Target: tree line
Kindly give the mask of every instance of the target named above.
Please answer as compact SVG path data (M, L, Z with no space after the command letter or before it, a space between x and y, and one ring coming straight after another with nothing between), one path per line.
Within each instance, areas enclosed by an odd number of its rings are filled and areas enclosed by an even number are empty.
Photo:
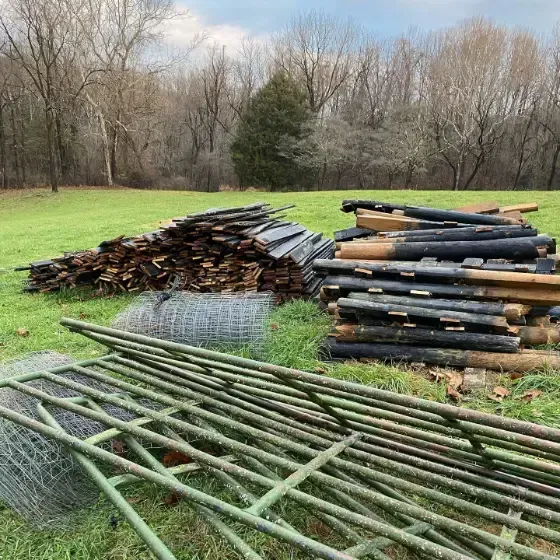
M505 28L482 18L471 19L449 28L431 32L410 31L391 40L375 37L356 22L317 12L302 13L265 40L244 39L234 53L200 35L182 49L173 48L165 35L171 21L182 17L172 0L3 0L0 4L0 189L49 183L55 191L59 185L124 185L148 188L191 189L211 192L223 188L265 187L272 190L299 189L394 188L552 190L560 187L560 27L544 38L526 30Z

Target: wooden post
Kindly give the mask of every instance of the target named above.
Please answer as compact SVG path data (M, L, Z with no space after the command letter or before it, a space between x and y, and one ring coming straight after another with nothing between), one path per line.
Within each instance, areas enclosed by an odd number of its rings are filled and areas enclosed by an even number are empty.
M526 305L511 303L502 303L482 302L463 300L441 299L422 297L411 297L359 292L350 292L348 298L384 304L417 307L421 307L436 310L449 310L488 315L504 316L509 321L517 321L524 316L530 311L531 307Z
M431 309L422 307L404 306L392 304L346 298L340 298L337 303L340 308L349 310L365 314L388 314L392 316L400 313L404 317L415 317L415 322L438 321L442 324L448 323L465 324L480 328L481 327L505 333L508 332L509 326L505 318L501 316L479 314L450 310Z
M530 346L553 344L560 344L560 328L556 327L549 327L523 326L516 329L521 340L522 344Z
M495 225L520 223L516 220L503 215L493 215L472 213L453 210L444 210L433 208L416 206L402 205L373 201L355 200L344 200L342 206L343 211L356 211L359 209L365 209L380 212L391 213L397 210L403 216L422 220L446 222L452 222L472 224Z
M482 351L495 352L514 353L519 350L520 338L510 336L450 331L443 331L434 329L418 328L401 328L352 324L344 324L333 327L331 334L337 341L352 342L377 342L401 344L408 344L449 348L472 349Z
M340 250L336 253L336 257L351 259L412 260L418 260L424 257L434 257L442 259L461 259L473 257L480 258L494 258L498 255L502 258L518 261L528 259L544 258L549 252L553 253L556 249L554 240L545 234L533 237L509 239L500 239L489 242L481 241L451 241L416 243L394 243L381 244L361 242L357 243L342 243Z
M332 291L333 287L342 294L347 294L352 291L369 291L375 293L387 292L391 294L422 295L429 296L457 298L475 300L505 300L529 305L542 306L555 306L560 305L560 291L554 291L543 289L511 289L502 287L454 285L444 284L433 284L404 281L395 281L358 278L347 276L327 276L323 282L323 289Z
M332 357L355 359L375 359L387 361L396 361L421 362L445 366L482 368L506 372L526 372L538 370L548 366L555 369L560 369L560 356L557 352L526 350L514 354L504 353L482 352L469 350L437 348L426 348L407 345L400 345L380 343L355 343L339 342L329 337L328 346Z

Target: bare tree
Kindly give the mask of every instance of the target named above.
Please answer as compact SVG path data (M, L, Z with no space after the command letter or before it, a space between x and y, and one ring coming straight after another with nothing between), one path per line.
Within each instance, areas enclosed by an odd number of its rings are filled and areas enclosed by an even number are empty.
M507 44L505 30L481 19L474 19L464 24L457 30L450 30L434 36L429 75L429 89L427 93L427 102L435 141L438 148L438 152L453 172L453 190L468 188L504 133L504 124L512 112L498 105L503 88L505 72L504 63Z
M65 77L67 69L63 64L63 60L72 57L72 47L77 41L77 28L72 9L66 0L16 0L3 7L3 13L0 17L0 28L6 40L2 47L2 53L12 61L16 63L27 73L43 102L49 165L49 175L52 192L57 192L59 181L59 156L56 144L56 131L57 109L60 105L61 92L61 84Z
M311 109L315 112L320 112L351 75L354 69L353 63L361 31L357 25L351 21L341 21L322 12L313 12L297 15L284 30L274 38L272 47L275 64L292 74L305 85Z

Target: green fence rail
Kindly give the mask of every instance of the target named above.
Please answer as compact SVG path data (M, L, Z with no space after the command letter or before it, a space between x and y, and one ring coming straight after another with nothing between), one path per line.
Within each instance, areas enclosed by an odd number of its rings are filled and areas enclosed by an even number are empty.
M115 351L99 359L0 380L0 391L6 387L37 399L37 419L0 406L0 416L63 444L131 525L157 558L175 558L169 549L123 497L120 488L144 480L183 497L196 513L244 558L262 558L239 533L239 523L279 540L309 556L328 559L371 558L389 560L394 544L407 548L412 557L455 560L517 558L531 560L555 559L560 548L560 430L380 390L371 387L66 319L61 323ZM87 439L79 439L64 431L52 414L57 407L104 425L105 430ZM298 508L330 527L333 533L320 542L306 533L307 528L285 513ZM82 397L67 399L55 397L28 383L41 378L75 391ZM158 457L168 449L189 457L194 462L167 468ZM192 487L185 475L201 472L213 481L213 493ZM110 393L68 378L69 372L103 384ZM135 419L126 421L110 415L111 405L130 411ZM105 443L120 439L129 451L125 457L114 452Z

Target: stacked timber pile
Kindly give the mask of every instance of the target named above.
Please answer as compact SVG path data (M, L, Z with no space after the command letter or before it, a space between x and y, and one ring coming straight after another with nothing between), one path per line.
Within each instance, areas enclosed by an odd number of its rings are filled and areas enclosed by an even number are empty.
M526 371L550 363L560 368L560 355L547 350L533 350L526 347L560 342L560 329L555 323L560 314L560 276L555 275L557 262L555 241L527 224L521 212L538 210L533 204L504 208L489 204L455 210L443 210L355 200L343 202L343 210L356 212L358 227L335 233L338 240L335 260L315 260L314 269L323 279L320 295L321 303L335 318L329 342L332 357L389 359L429 363L447 366L480 367L497 370Z
M256 203L249 206L225 209L214 209L172 220L159 230L127 238L123 236L103 242L95 249L70 253L58 258L32 263L27 268L30 276L26 291L46 292L83 285L98 285L100 292L162 290L180 278L182 286L202 292L274 291L280 300L313 295L318 291L320 282L312 270L312 261L317 258L332 258L334 243L294 222L283 221L279 213L291 206L273 209L266 203Z

